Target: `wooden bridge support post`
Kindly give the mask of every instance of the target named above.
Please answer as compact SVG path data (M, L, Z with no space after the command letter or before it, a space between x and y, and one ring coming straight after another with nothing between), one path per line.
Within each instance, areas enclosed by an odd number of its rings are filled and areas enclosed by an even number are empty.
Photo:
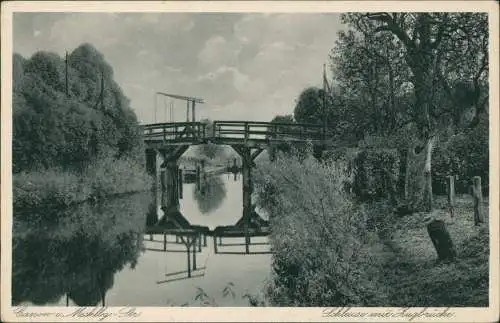
M201 174L200 167L199 165L196 165L196 180L195 187L196 191L199 191L200 189L200 178Z
M242 173L243 181L243 211L244 221L245 243L245 250L248 255L249 252L250 237L249 234L249 221L251 209L251 199L252 189L251 170L251 166L248 161L249 159L250 151L247 147L246 152L244 157L243 155L243 169Z
M217 242L217 237L214 232L213 239L214 249L214 253L216 254L218 253Z
M249 221L251 216L252 210L251 201L251 197L253 190L253 184L251 176L251 168L255 165L254 161L257 156L264 150L258 149L252 153L252 148L244 145L232 145L233 149L241 156L242 160L242 171L243 193L243 216L244 222L245 244L245 250L248 255L249 251L249 246L251 242L249 231Z
M168 160L166 170L167 185L166 190L167 188L167 207L169 211L175 210L179 210L179 185L178 180L179 168L176 160Z
M196 235L192 237L193 241L192 239L191 243L193 247L193 270L195 270L197 269L196 258L196 250L197 248L196 243L197 237Z
M177 146L172 149L166 150L162 150L161 153L162 153L164 162L162 163L161 167L165 169L163 178L162 193L162 202L161 206L166 213L174 211L179 211L179 171L178 160L182 154L186 151L189 146L187 144L182 146Z
M187 259L188 273L188 277L191 278L191 264L190 251L189 238L187 238L187 245L186 243L187 251Z
M167 207L168 203L167 194L167 186L166 182L167 182L165 169L162 169L160 173L160 183L161 197L160 206L162 209Z
M178 171L178 188L179 198L182 199L183 197L183 171L184 170L180 169Z

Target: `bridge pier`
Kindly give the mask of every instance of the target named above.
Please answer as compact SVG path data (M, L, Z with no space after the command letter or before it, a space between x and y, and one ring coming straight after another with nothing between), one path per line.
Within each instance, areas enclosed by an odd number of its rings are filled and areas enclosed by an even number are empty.
M162 196L161 207L164 212L165 217L174 212L178 214L180 205L179 201L180 195L179 187L180 183L179 176L179 168L178 161L181 155L186 151L189 146L187 144L170 149L162 149L160 152L163 158L163 162L160 167L165 170L162 173Z
M252 208L251 197L253 190L253 184L251 176L251 168L255 166L254 159L264 150L259 148L252 152L253 148L245 145L232 145L232 148L241 156L242 162L242 172L243 194L243 218L244 222L245 242L245 250L248 255L249 251L250 240L249 229L249 220L251 216Z

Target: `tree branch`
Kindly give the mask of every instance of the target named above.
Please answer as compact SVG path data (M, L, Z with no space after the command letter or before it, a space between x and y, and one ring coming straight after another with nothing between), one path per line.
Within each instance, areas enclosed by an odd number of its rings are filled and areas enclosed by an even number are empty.
M381 22L386 24L380 26L375 29L375 33L383 31L390 31L400 39L404 43L405 47L413 49L415 45L410 38L399 24L397 24L391 15L387 13L370 13L365 15L369 20Z

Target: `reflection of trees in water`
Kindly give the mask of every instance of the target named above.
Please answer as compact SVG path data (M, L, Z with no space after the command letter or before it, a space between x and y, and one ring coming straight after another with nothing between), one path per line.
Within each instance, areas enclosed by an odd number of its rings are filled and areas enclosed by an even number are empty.
M206 180L201 183L199 190L195 188L193 191L193 197L197 204L200 212L204 213L208 213L216 209L221 205L223 201L226 196L226 190L224 182L220 176L208 176Z
M139 254L142 249L142 234L144 226L144 212L149 202L147 198L136 195L112 200L100 205L83 205L76 208L69 218L60 221L57 225L43 228L26 222L14 230L13 239L13 274L12 303L16 305L27 300L37 305L56 302L66 294L79 306L97 306L107 291L113 286L114 274L128 265L135 267Z

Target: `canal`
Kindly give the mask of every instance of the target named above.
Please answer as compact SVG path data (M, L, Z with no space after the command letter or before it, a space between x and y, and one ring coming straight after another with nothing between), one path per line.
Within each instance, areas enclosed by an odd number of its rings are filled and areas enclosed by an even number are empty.
M260 294L270 276L271 254L244 254L244 238L224 238L217 250L231 252L232 254L214 253L213 241L209 236L206 247L196 254L197 268L189 279L187 273L187 254L184 245L176 243L175 237L168 237L167 252L163 251L163 235L144 235L146 216L154 206L154 194L148 192L123 196L94 205L86 204L63 211L44 210L39 212L54 212L58 220L45 223L38 221L14 221L12 296L14 305L80 306L188 306L249 306L246 294ZM235 224L242 216L242 188L241 177L236 178L231 174L216 175L209 180L208 194L199 194L194 183L184 183L180 209L185 218L193 225L208 226L211 230L218 226ZM250 250L262 252L271 250L266 237L254 237ZM158 209L158 217L162 216L162 211Z

